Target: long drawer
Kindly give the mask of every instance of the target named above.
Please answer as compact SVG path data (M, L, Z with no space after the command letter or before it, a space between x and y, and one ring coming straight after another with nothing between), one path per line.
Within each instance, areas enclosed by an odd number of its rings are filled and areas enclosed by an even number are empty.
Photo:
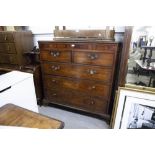
M46 61L62 62L71 62L71 51L65 50L53 50L55 49L51 50L42 51L40 56L41 60Z
M94 52L92 51L93 52L86 50L84 51L74 51L73 56L73 62L77 63L86 64L97 65L108 66L112 66L114 63L114 56L116 56L112 53L99 52L95 51Z
M87 79L94 80L98 80L107 82L111 82L112 78L112 69L110 68L100 67L96 66L82 65L69 64L63 63L43 63L42 66L42 68L45 74L49 74L63 76L76 78Z
M112 44L114 43L106 44L107 43L103 44L97 43L95 44L95 48L96 50L107 51L112 52L116 52L118 47L118 44Z
M98 114L106 114L107 112L107 108L108 106L107 101L104 100L100 98L96 97L92 97L87 95L87 96L78 92L76 93L59 90L51 90L47 89L45 92L45 99L50 100L50 102L59 103L57 104L66 105L72 107L79 108L77 109L82 109L86 111L91 112Z
M16 53L16 49L14 43L0 43L0 53Z
M61 90L61 89L65 90L67 89L72 91L72 90L81 92L94 96L100 96L106 99L110 98L109 97L110 91L110 85L106 84L102 82L95 82L90 80L86 80L76 79L60 77L48 75L45 75L44 78L44 87L49 89L53 89Z
M0 63L13 64L18 64L18 62L17 58L15 54L0 54Z

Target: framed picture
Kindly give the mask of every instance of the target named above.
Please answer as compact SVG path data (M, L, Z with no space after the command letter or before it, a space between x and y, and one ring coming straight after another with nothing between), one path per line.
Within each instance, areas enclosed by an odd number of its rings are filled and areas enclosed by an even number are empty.
M115 106L114 109L112 112L110 123L110 127L112 128L113 127L114 117L115 112L114 114L115 110ZM118 91L116 90L114 98L114 106L116 104L118 93Z
M136 89L140 90L138 89L142 90L155 92L155 88L143 86L132 84L125 84L126 89L127 88Z
M112 128L117 129L134 129L155 128L155 92L153 91L148 91L139 89L125 88L119 88L115 106L114 108L113 117Z

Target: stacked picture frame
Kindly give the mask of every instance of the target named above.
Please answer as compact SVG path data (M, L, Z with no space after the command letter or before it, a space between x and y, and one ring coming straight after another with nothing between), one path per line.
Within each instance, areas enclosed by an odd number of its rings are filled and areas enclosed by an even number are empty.
M118 129L154 129L155 127L155 89L153 88L146 87L142 87L131 85L126 85L126 87L119 87L117 94L115 98L115 104L111 120L111 128Z

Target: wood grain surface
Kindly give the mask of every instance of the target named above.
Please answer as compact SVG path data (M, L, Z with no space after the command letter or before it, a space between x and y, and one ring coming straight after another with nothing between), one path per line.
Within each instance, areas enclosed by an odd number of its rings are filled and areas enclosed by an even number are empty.
M31 128L48 129L58 129L63 128L64 124L63 122L49 117L45 116L42 115L31 111L20 107L12 104L7 104L0 108L0 125L9 126L27 127Z

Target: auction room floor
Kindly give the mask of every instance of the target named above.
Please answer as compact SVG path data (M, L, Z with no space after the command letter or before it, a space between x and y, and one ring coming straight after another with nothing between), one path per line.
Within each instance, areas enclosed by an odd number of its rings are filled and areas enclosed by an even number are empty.
M109 125L104 121L103 120L88 116L79 114L64 110L53 107L44 106L40 106L42 107L39 107L39 112L44 115L57 119L58 119L64 122L65 124L64 128L67 129L108 129L109 127Z

